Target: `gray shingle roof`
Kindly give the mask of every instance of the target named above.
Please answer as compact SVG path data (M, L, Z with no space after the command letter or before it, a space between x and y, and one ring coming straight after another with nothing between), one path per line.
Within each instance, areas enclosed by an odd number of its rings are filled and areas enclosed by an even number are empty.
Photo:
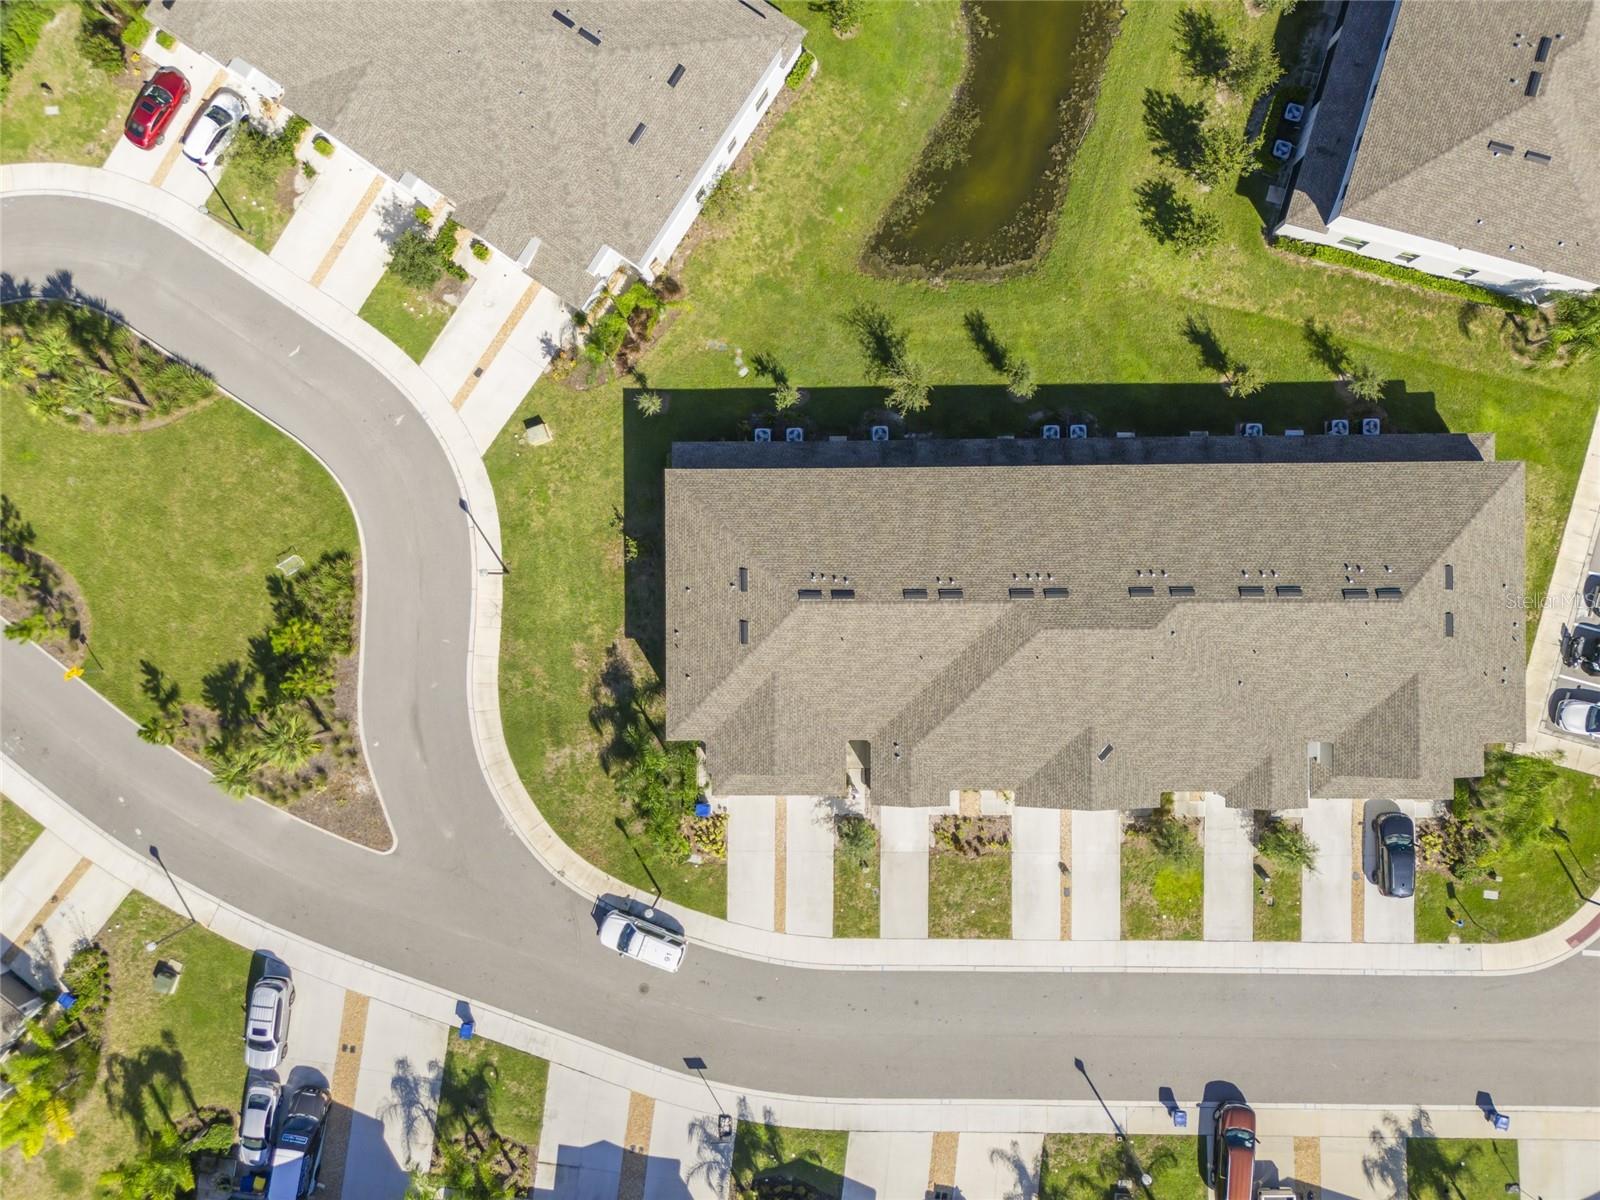
M495 0L442 4L433 0L176 0L151 12L156 23L224 61L241 56L285 86L285 103L396 177L410 170L455 200L463 223L513 256L535 235L543 241L530 271L568 301L581 304L594 286L585 269L602 243L639 260L775 56L797 46L804 30L761 0L575 0L553 3ZM601 38L597 47L551 16L556 7ZM636 146L627 139L641 121L648 127ZM677 65L687 68L675 87L667 82Z
M1246 807L1297 807L1307 795L1444 797L1456 776L1480 772L1484 745L1520 737L1522 698L1523 465L1492 461L1492 443L1454 436L1378 438L1133 440L677 446L666 479L666 664L669 737L704 741L713 785L722 794L839 794L849 739L871 741L870 782L878 803L939 805L958 787L1012 788L1025 806L1141 808L1168 790L1213 790ZM961 599L905 599L904 589L960 588ZM1307 744L1332 743L1331 762L1308 770ZM923 465L932 446L959 465ZM1366 599L1345 599L1345 587L1364 587Z
M1477 0L1455 3L1402 0L1340 214L1582 279L1600 279L1600 29L1594 0ZM1370 81L1372 53L1353 49L1364 44L1388 6L1355 4L1347 15L1346 33L1358 36L1348 55L1341 39L1325 99L1338 102L1319 115L1310 154L1344 166L1351 140L1350 109ZM1320 163L1303 167L1289 220L1316 228L1327 219L1336 193L1327 186L1331 173ZM1526 94L1534 70L1542 77L1536 96ZM1535 61L1544 37L1550 37L1546 62ZM1491 140L1513 148L1496 156L1490 149ZM1548 162L1528 159L1529 152L1550 157Z

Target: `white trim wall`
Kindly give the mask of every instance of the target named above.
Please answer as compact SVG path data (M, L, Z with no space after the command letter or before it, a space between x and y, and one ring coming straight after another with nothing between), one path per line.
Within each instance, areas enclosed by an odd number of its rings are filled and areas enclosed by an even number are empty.
M1518 296L1537 303L1549 292L1595 290L1600 284L1377 225L1337 215L1324 233L1283 222L1274 232L1305 241L1331 246L1442 277L1462 278L1465 282ZM1466 278L1456 273L1461 269L1475 272ZM1418 256L1410 261L1401 261L1404 254Z

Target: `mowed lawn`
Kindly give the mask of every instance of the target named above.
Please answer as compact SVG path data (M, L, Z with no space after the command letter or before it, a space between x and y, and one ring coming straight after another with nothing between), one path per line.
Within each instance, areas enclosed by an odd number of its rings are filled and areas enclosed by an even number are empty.
M160 1129L164 1112L177 1119L199 1107L238 1108L246 1075L241 1043L245 998L252 954L201 927L184 928L185 918L134 892L112 916L97 940L109 953L111 992L99 1077L73 1111L76 1136L64 1145L49 1144L36 1158L24 1161L16 1147L0 1155L0 1194L44 1200L75 1200L92 1195L100 1173L135 1155L145 1130ZM180 988L168 997L155 992L150 976L159 958L183 964ZM144 950L146 941L162 939L158 956Z
M387 269L361 307L358 315L395 343L419 364L456 310L401 280Z
M309 562L329 550L359 551L354 520L341 490L320 464L295 443L232 400L218 400L165 426L126 433L94 433L34 418L13 391L0 391L0 470L4 490L37 532L34 547L70 572L87 598L93 654L84 679L138 721L155 709L141 693L141 660L150 660L180 685L184 698L199 701L202 677L229 659L248 661L248 641L270 622L267 580L279 560L296 553Z
M98 166L104 161L115 143L140 81L132 70L113 76L89 64L76 47L82 9L77 3L65 3L43 32L30 58L11 80L0 113L0 163L59 162ZM46 109L53 107L59 110L52 116Z
M747 173L742 210L694 251L679 275L687 290L642 365L651 389L668 395L667 412L651 420L635 416L619 379L587 387L543 379L485 457L498 494L508 575L502 644L502 711L511 753L527 785L558 832L596 864L641 886L652 886L616 822L620 805L597 760L602 740L589 723L593 687L610 644L635 638L659 671L660 474L672 438L739 437L742 418L770 408L770 383L738 375L733 351L775 359L799 388L827 390L798 410L817 436L855 431L862 410L882 404L844 315L856 303L878 304L907 334L908 355L924 364L936 385L932 409L914 423L946 434L1029 430L1031 411L1091 413L1103 428L1165 434L1203 427L1228 432L1241 417L1312 429L1346 409L1303 333L1308 317L1327 323L1354 356L1371 359L1393 383L1385 406L1393 429L1494 432L1500 456L1528 462L1528 590L1546 584L1600 390L1600 362L1564 372L1524 369L1513 357L1500 312L1269 251L1250 196L1213 194L1225 240L1206 255L1176 254L1153 243L1138 225L1131 192L1157 169L1141 124L1144 89L1184 89L1172 51L1174 6L1131 5L1107 68L1095 124L1076 160L1055 243L1038 270L1002 283L893 283L860 272L859 252L949 98L963 59L957 3L930 2L870 6L860 36L840 42L804 3L785 2L784 11L807 26L822 72L774 126ZM1030 361L1042 386L1030 403L1014 405L963 329L963 314L979 309L1006 348ZM1183 334L1188 317L1207 322L1230 357L1253 365L1272 383L1249 402L1230 401ZM668 899L720 913L719 869L678 867L656 872ZM1223 23L1266 40L1275 20L1231 3L1215 6ZM522 419L535 414L550 423L556 441L536 450L517 441ZM621 521L640 552L626 565Z
M12 801L0 795L0 878L7 874L42 832L42 826Z

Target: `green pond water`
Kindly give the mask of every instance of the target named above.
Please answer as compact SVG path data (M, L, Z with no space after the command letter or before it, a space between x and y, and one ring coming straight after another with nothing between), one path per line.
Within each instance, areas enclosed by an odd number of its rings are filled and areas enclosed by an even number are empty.
M1044 0L979 0L967 6L968 62L960 89L902 190L885 215L866 253L867 266L893 273L995 275L1022 268L1040 256L1063 197L1070 160L1092 119L1101 73L1117 27L1117 4Z

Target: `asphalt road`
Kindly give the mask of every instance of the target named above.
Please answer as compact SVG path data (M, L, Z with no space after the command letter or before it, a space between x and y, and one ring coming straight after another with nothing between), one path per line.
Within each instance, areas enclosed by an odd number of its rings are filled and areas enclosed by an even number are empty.
M746 1088L837 1097L1092 1099L1071 1061L1081 1057L1108 1100L1153 1100L1162 1085L1194 1098L1212 1081L1230 1081L1256 1102L1469 1104L1484 1089L1502 1106L1600 1104L1600 959L1581 957L1534 975L1499 978L1437 978L1019 973L830 972L780 968L695 947L676 977L649 971L600 950L588 903L543 870L508 829L478 768L469 730L466 662L470 533L444 453L402 396L363 360L179 236L135 214L87 200L12 198L0 202L0 263L12 289L66 271L79 291L99 297L147 336L210 369L222 385L313 447L347 489L362 523L367 597L362 706L370 762L399 841L384 857L338 841L261 804L229 801L193 763L138 741L128 720L84 686L68 685L39 650L3 643L0 727L6 753L104 829L141 852L154 843L173 872L267 921L368 960L676 1070L689 1054L706 1058L712 1078Z

